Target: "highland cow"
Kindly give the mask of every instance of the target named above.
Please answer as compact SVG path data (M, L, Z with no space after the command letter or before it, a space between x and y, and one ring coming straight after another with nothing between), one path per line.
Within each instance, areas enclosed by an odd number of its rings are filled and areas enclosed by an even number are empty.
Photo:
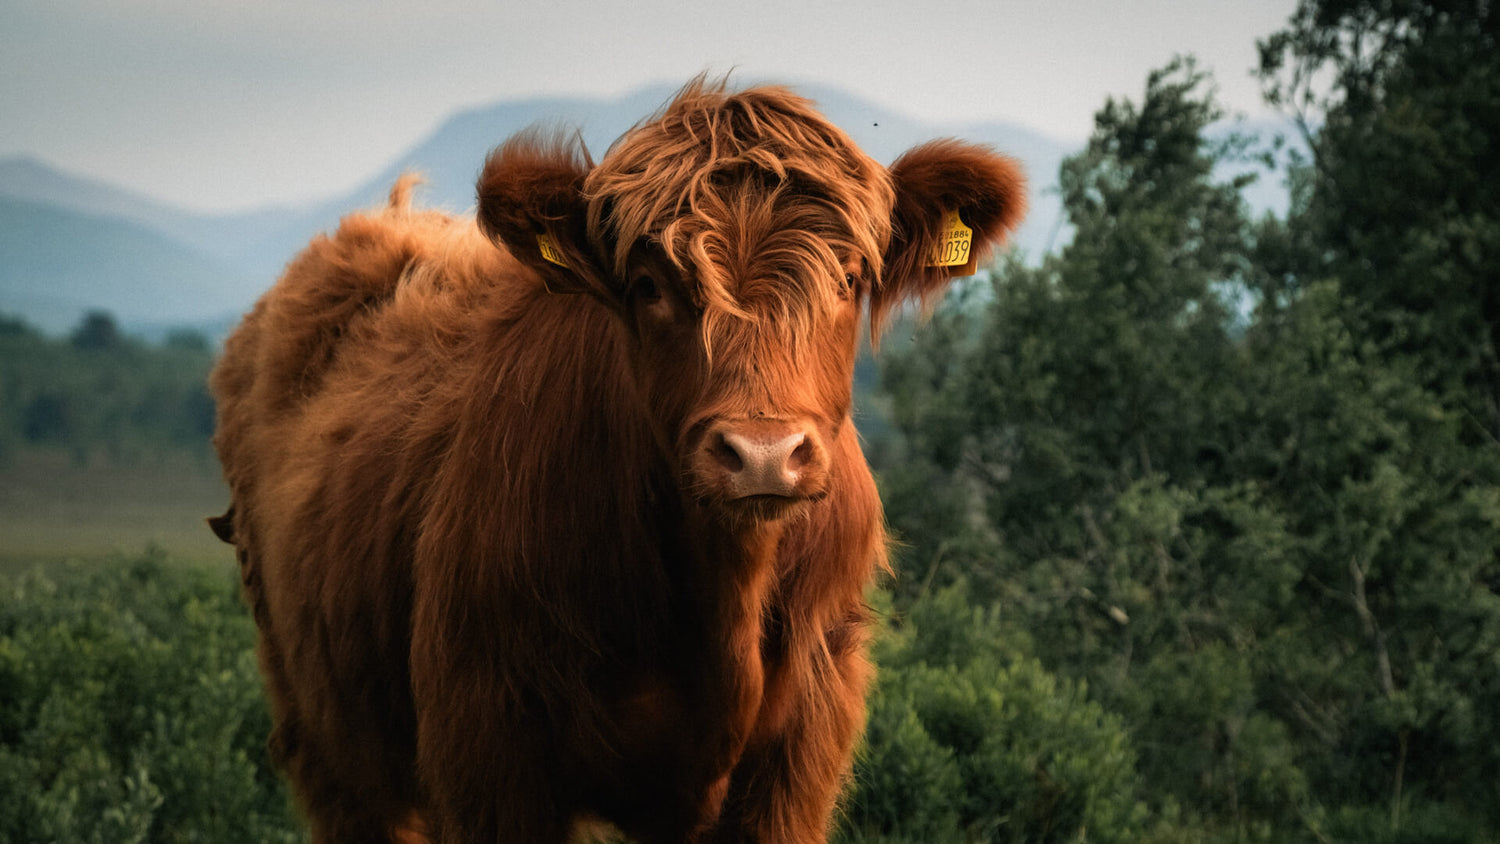
M319 841L558 842L603 821L640 842L823 842L864 723L869 616L863 593L885 561L882 508L851 419L852 376L863 312L873 333L902 301L931 297L1016 226L1024 204L1022 178L1013 162L981 147L945 139L914 148L886 169L798 97L779 87L732 92L700 79L616 142L596 166L576 140L534 132L512 138L489 157L478 183L477 221L410 207L411 179L399 181L385 210L346 217L335 234L315 239L235 331L211 380L219 411L216 443L233 501L213 528L236 546L274 719L270 745Z

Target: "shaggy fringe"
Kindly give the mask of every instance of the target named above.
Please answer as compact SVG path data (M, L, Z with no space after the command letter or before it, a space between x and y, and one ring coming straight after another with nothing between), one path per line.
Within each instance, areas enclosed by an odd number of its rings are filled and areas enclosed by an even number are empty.
M862 261L876 280L891 233L890 210L895 199L888 171L855 147L848 136L816 112L811 102L783 88L769 87L729 94L726 83L701 77L688 84L658 114L641 123L616 142L584 182L590 240L615 244L609 259L617 276L624 276L632 252L640 243L656 244L695 286L690 294L703 312L704 339L709 341L725 320L748 321L790 340L806 336L814 314L834 307L845 261Z

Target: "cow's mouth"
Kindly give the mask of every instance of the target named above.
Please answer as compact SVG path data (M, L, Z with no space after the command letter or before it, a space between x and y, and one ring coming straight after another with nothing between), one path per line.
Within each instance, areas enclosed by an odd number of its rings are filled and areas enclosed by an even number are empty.
M789 496L766 494L757 494L734 499L727 502L728 507L741 513L767 519L778 518L806 504L810 499L800 496Z
M827 491L820 491L809 495L788 495L758 494L719 500L714 507L727 520L733 524L754 523L771 523L798 517L815 503L827 497Z

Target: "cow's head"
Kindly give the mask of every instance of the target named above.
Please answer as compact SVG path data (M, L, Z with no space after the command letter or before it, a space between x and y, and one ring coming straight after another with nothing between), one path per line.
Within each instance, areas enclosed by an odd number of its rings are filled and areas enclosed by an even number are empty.
M577 142L534 134L518 135L491 155L479 183L479 219L484 230L540 275L552 293L589 295L617 313L636 342L631 367L663 441L679 468L687 495L726 516L775 517L827 492L837 438L854 436L848 423L859 320L867 308L873 336L886 316L904 299L929 297L943 288L957 268L934 266L951 213L972 229L973 254L983 256L1018 223L1024 204L1023 179L1014 163L983 148L950 140L911 149L888 169L874 162L806 102L782 89L761 87L736 94L699 82L688 86L659 114L622 136L595 167Z

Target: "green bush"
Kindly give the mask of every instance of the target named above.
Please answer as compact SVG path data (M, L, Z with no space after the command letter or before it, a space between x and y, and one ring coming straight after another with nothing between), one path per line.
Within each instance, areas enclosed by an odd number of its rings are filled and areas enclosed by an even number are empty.
M263 750L269 723L253 653L254 631L229 573L176 566L154 551L137 558L71 565L0 582L0 789L15 798L0 802L0 841L255 842L300 840L305 837ZM882 672L872 703L869 729L843 838L880 842L1128 840L1141 824L1131 785L1134 758L1118 722L1088 699L1083 685L1057 679L1016 648L994 613L969 608L959 586L918 601L876 646Z
M264 747L269 722L253 653L254 629L227 573L174 566L152 551L138 558L32 573L0 586L0 790L11 796L0 802L0 840L103 842L260 842L300 840L301 834L282 787L269 768Z
M870 704L869 726L846 819L845 840L867 842L961 842L1129 841L1137 837L1146 811L1134 798L1135 757L1119 720L1088 699L1085 685L1055 678L1034 659L1014 650L996 613L968 607L961 584L916 602L902 625L887 632L876 649L882 672Z

